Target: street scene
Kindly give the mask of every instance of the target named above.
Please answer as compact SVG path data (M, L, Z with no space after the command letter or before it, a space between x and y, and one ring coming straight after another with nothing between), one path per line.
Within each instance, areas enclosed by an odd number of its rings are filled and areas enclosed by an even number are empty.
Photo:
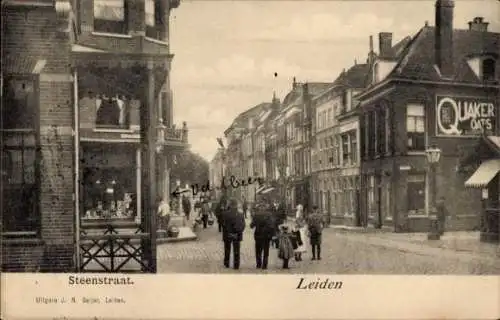
M217 232L217 227L213 226L198 233L198 240L167 244L158 246L158 273L167 273L276 274L377 274L381 275L414 274L443 275L449 274L460 275L498 275L500 271L500 248L490 244L478 244L478 233L455 232L446 236L439 243L429 243L425 234L392 234L372 232L363 232L330 228L324 230L323 260L319 261L311 261L311 249L307 248L302 261L298 262L292 261L289 270L283 270L276 248L270 250L268 270L257 269L255 259L255 243L252 230L248 226L244 233L241 248L241 266L239 270L224 267L223 262L224 253L221 234Z
M0 118L1 144L1 268L3 272L38 272L282 274L294 273L500 275L500 66L499 1L392 1L280 1L80 0L32 1L6 0L2 2L2 105Z

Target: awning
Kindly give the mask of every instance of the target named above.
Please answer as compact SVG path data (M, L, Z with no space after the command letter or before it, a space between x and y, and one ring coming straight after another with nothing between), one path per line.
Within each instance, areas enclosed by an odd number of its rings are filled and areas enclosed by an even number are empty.
M500 170L500 159L495 159L489 160L483 162L470 178L465 182L465 186L468 187L478 188L482 188L488 185L491 180L497 175Z

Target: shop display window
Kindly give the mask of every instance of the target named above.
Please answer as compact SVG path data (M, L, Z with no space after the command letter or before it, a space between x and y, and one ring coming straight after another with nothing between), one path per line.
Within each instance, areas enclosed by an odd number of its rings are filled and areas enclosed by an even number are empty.
M83 188L84 200L83 198L84 213L83 217L86 219L104 219L119 218L126 219L135 217L137 213L137 202L135 176L133 168L104 168L88 167L84 169L83 178Z

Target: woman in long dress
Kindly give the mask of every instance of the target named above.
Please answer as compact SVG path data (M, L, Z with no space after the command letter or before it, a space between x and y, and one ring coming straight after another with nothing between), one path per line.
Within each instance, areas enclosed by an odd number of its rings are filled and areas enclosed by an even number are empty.
M306 252L306 247L307 249L306 242L307 237L306 234L306 223L305 223L303 207L300 203L297 207L296 212L295 231L298 231L298 233L300 237L300 241L298 246L295 250L295 260L298 261L302 261L302 254Z

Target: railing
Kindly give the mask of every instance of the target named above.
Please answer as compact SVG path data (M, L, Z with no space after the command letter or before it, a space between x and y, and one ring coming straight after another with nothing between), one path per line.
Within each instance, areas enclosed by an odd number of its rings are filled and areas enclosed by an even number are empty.
M181 142L186 143L188 140L188 131L186 123L184 123L182 128L176 128L175 126L169 127L164 128L163 133L163 141L167 142L172 141Z
M97 221L82 222L81 227L80 244L79 244L81 252L80 269L81 272L150 272L151 268L151 261L144 255L145 247L150 239L150 235L142 230L141 226L131 220L121 221L112 221L112 219L100 219Z

